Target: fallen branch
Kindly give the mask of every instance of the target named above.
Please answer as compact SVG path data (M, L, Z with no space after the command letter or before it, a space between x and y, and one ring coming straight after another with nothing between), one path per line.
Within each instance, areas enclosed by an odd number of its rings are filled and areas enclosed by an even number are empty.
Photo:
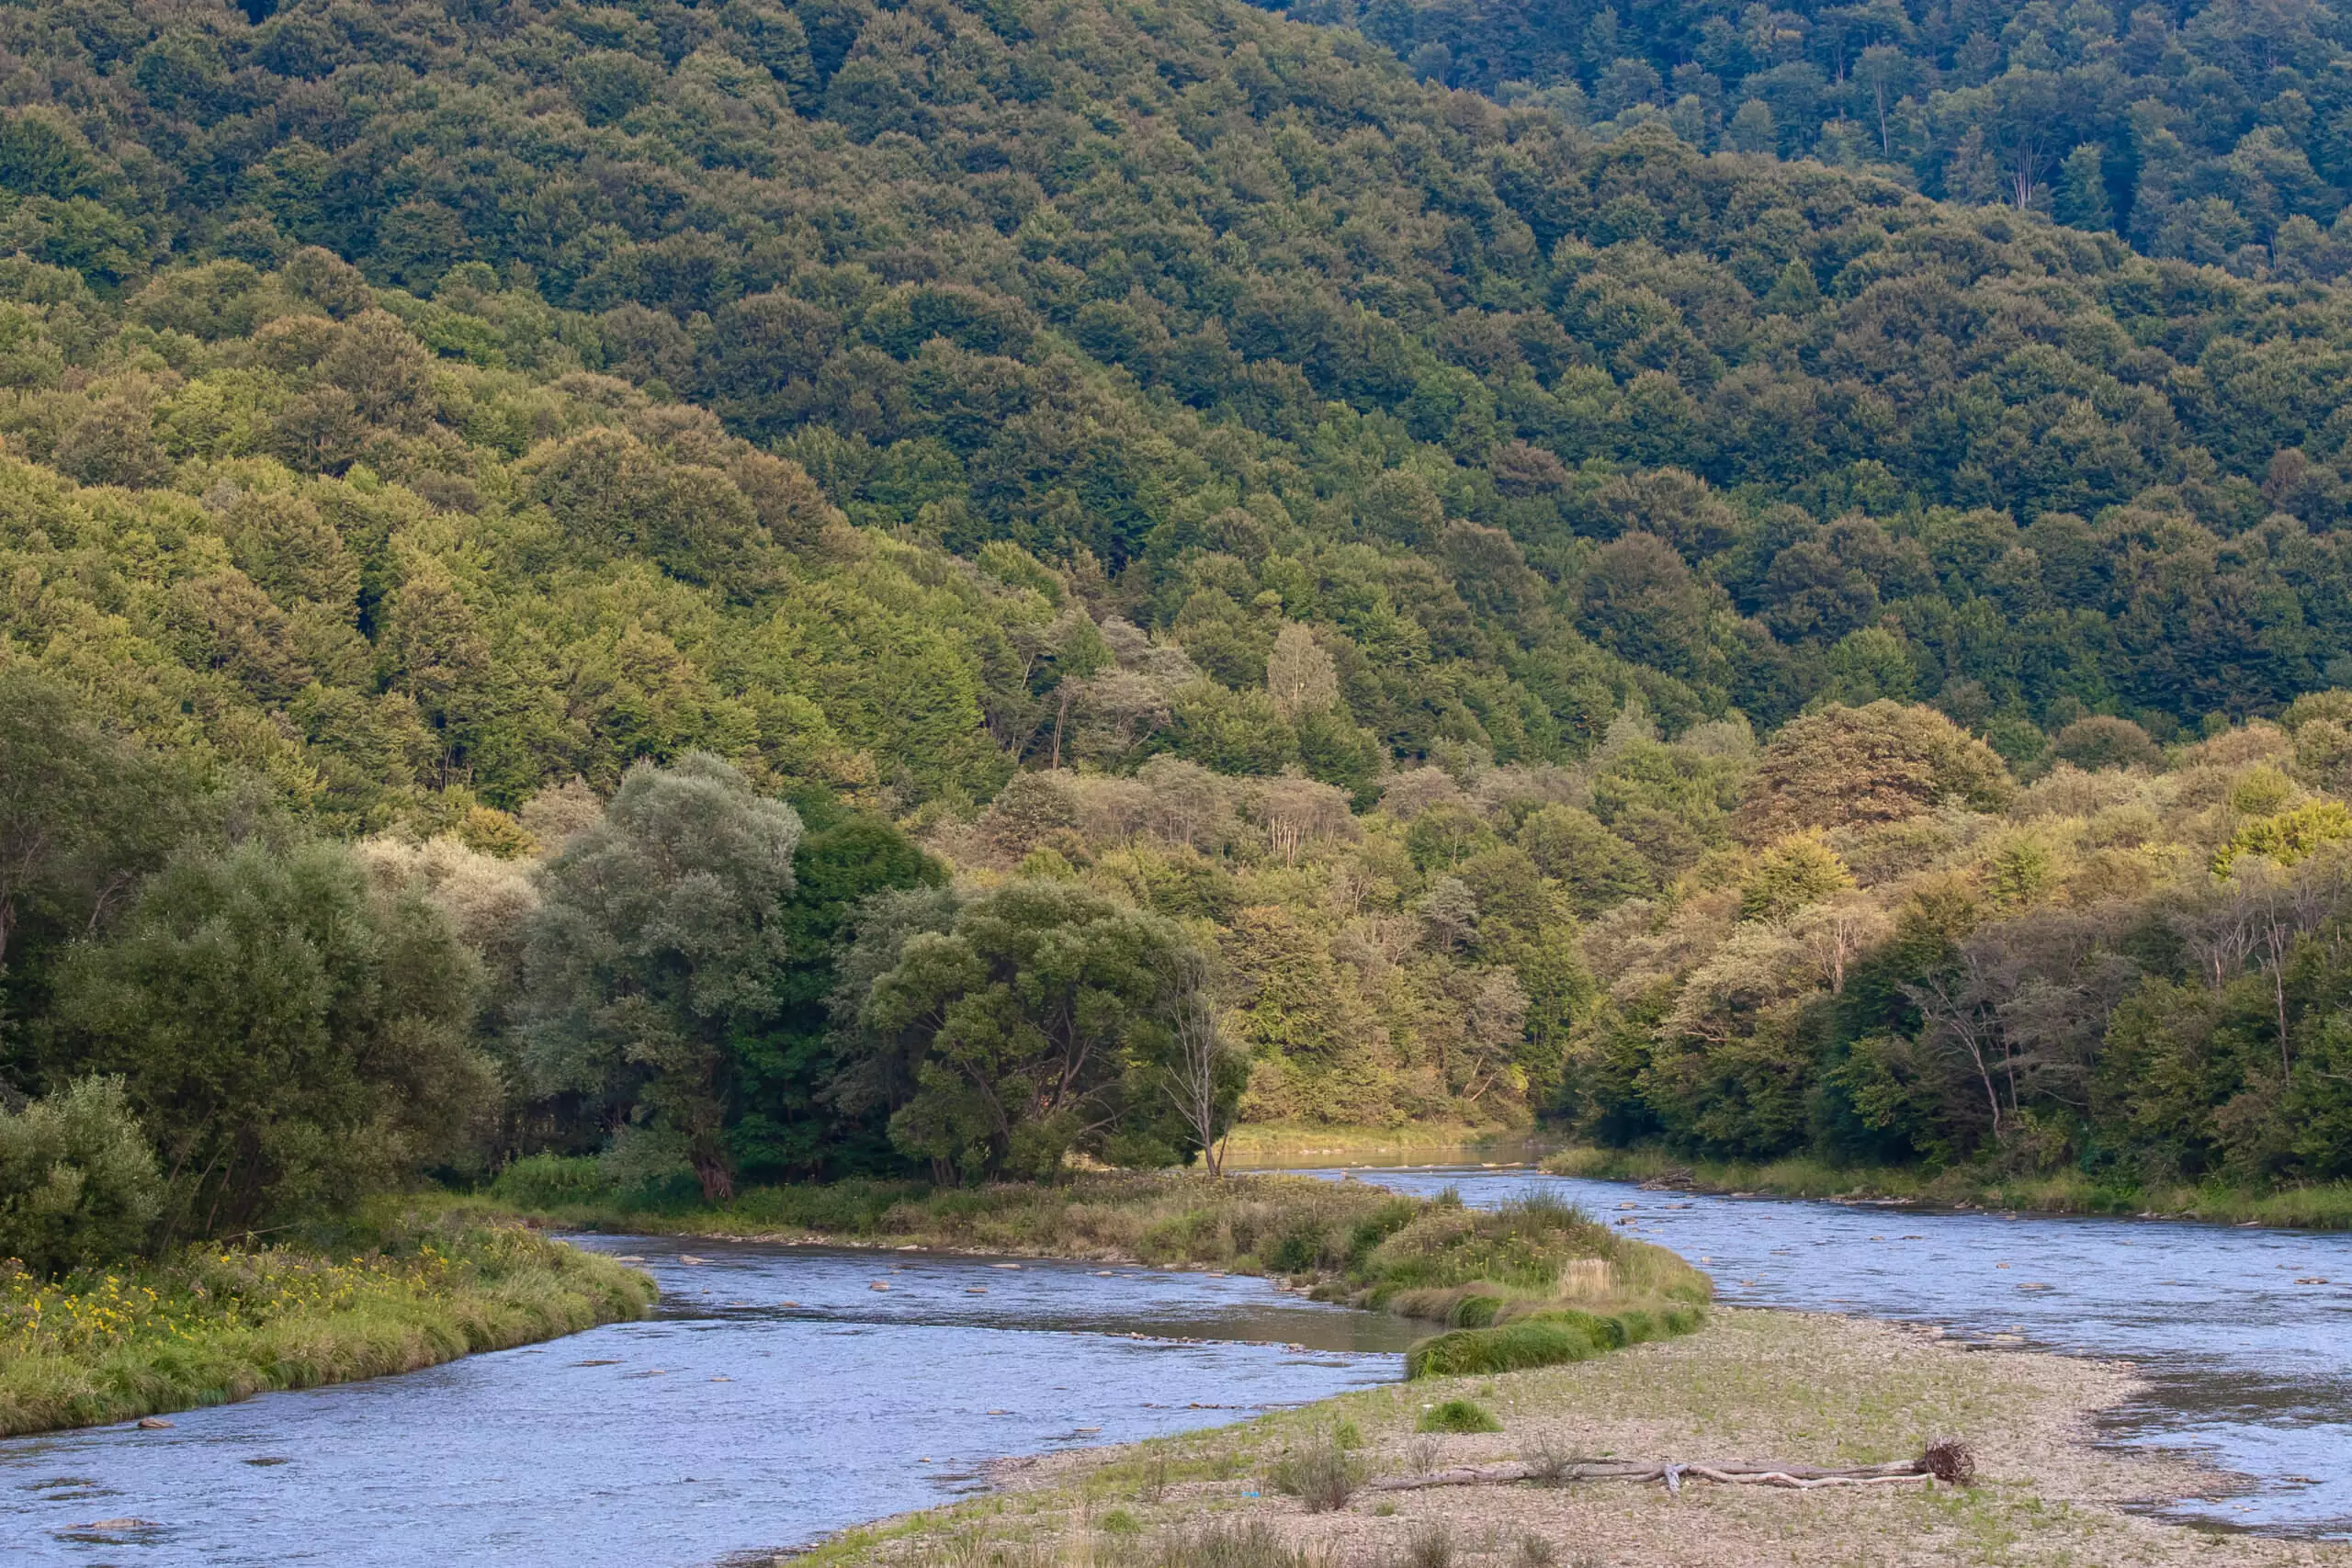
M1376 1478L1364 1483L1368 1491L1397 1491L1534 1481L1545 1483L1609 1480L1660 1482L1679 1496L1682 1479L1695 1476L1724 1484L1765 1485L1804 1490L1838 1486L1864 1486L1938 1481L1964 1485L1973 1479L1973 1456L1959 1443L1934 1444L1917 1459L1862 1466L1832 1468L1767 1462L1745 1461L1644 1463L1597 1460L1525 1461L1453 1467L1419 1475Z

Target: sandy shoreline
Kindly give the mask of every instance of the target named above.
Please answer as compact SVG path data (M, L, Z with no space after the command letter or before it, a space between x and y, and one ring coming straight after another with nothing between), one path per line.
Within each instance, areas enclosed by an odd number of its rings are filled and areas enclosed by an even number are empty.
M2230 1480L2181 1456L2099 1449L2094 1423L2138 1387L2129 1364L2026 1352L1970 1350L1920 1330L1859 1318L1720 1308L1702 1332L1568 1366L1503 1375L1383 1385L1238 1426L1121 1448L1072 1452L1001 1466L996 1494L845 1532L799 1562L973 1568L1168 1562L1170 1543L1209 1524L1260 1522L1330 1568L1822 1568L1849 1564L1946 1568L1955 1564L2352 1564L2352 1544L2282 1540L2191 1529L2131 1510L2230 1489ZM1266 1483L1282 1453L1351 1422L1368 1476L1407 1475L1434 1466L1514 1459L1544 1448L1643 1461L1774 1461L1826 1466L1912 1458L1929 1440L1956 1437L1975 1452L1980 1479L1969 1489L1909 1485L1805 1493L1691 1482L1674 1498L1660 1486L1602 1482L1548 1487L1527 1483L1384 1493L1361 1489L1340 1510L1312 1514ZM1423 1406L1457 1396L1474 1398L1503 1423L1499 1435L1421 1437L1411 1430ZM1450 1551L1450 1566L1428 1562L1432 1542Z

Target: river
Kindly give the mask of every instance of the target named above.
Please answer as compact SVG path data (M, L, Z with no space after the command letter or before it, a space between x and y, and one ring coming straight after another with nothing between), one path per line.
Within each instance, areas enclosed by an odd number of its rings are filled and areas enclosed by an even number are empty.
M593 1236L582 1244L642 1259L664 1292L656 1317L411 1374L179 1414L168 1431L117 1427L0 1442L0 1535L13 1564L447 1563L675 1568L765 1561L831 1529L977 1489L986 1460L1180 1431L1394 1378L1410 1327L1396 1319L1311 1303L1251 1278L918 1254ZM2195 1446L2253 1480L2252 1491L2185 1506L2217 1523L2305 1534L2352 1534L2352 1236L2129 1221L2020 1217L1654 1192L1499 1168L1359 1169L1352 1178L1493 1204L1543 1184L1710 1269L1724 1300L1939 1324L1972 1341L2130 1358L2150 1377L2150 1396L2109 1424L2113 1441Z
M1179 1432L1394 1378L1410 1330L1401 1320L1308 1303L1256 1279L941 1255L596 1236L582 1244L639 1258L662 1286L657 1316L417 1372L177 1414L169 1431L115 1427L0 1442L0 1537L8 1563L290 1564L410 1568L418 1563L580 1568L679 1568L730 1561L761 1563L829 1531L981 1487L976 1467L990 1459ZM75 1528L126 1517L140 1527Z

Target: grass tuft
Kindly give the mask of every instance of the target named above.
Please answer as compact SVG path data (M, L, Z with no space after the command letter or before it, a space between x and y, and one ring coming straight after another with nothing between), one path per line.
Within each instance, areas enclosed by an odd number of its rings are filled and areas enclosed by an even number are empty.
M1397 1568L1453 1568L1457 1559L1456 1542L1451 1527L1442 1520L1427 1522L1416 1528L1409 1537L1397 1562Z
M1319 1431L1277 1459L1268 1480L1275 1491L1298 1497L1307 1512L1328 1512L1343 1507L1363 1481L1363 1466L1340 1446L1335 1434Z
M1462 1435L1501 1432L1502 1426L1490 1412L1472 1400L1457 1397L1437 1404L1421 1414L1416 1427L1418 1432Z

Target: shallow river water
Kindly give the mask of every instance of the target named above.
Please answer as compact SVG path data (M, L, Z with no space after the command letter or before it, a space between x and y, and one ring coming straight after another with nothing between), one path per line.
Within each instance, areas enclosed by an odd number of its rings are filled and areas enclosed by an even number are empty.
M1411 1328L1397 1319L1309 1303L1254 1279L935 1255L596 1237L582 1244L643 1259L664 1291L658 1317L407 1375L180 1414L167 1431L113 1427L0 1442L0 1558L13 1564L497 1564L677 1568L767 1558L827 1531L975 1489L987 1459L1181 1431L1396 1377ZM2189 1506L2211 1521L2303 1534L2352 1534L2352 1236L2129 1221L2021 1217L1666 1193L1501 1168L1419 1168L1323 1172L1492 1205L1543 1185L1710 1269L1724 1300L1939 1324L1974 1341L2129 1358L2151 1378L2150 1397L2112 1424L2114 1440L2197 1447L2255 1481L2251 1491Z
M558 1565L571 1568L684 1568L737 1558L759 1562L831 1529L937 1501L980 1484L973 1468L990 1458L1142 1438L1223 1422L1395 1377L1409 1330L1399 1320L1303 1302L1254 1279L942 1256L592 1236L582 1244L640 1258L663 1287L660 1316L410 1374L177 1414L169 1431L119 1427L0 1442L0 1562L95 1564ZM76 1528L125 1518L141 1527Z

